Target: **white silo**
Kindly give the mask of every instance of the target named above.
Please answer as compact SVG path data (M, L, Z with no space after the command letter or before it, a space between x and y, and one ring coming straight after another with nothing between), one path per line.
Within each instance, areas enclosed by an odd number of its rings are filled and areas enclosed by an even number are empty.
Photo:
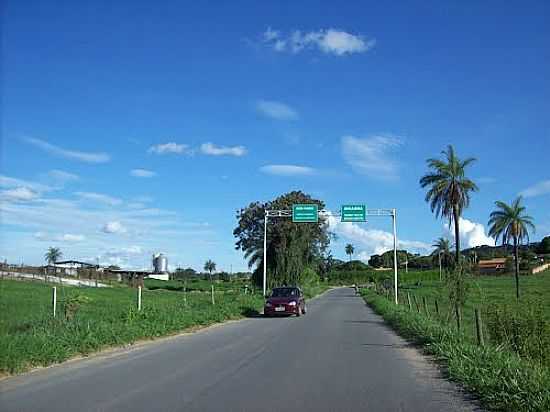
M156 274L160 274L167 273L168 271L168 266L167 257L162 253L158 253L154 255L153 256L153 272Z

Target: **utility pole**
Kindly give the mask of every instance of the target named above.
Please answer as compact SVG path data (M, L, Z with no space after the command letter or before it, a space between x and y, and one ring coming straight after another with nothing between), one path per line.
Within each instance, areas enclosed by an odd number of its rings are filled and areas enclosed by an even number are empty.
M395 303L397 306L398 302L398 286L397 251L397 246L396 223L396 210L395 207L392 211L393 234L394 252L394 293Z
M264 219L264 232L263 253L263 295L265 298L266 294L266 281L267 259L267 232L268 214L266 209Z

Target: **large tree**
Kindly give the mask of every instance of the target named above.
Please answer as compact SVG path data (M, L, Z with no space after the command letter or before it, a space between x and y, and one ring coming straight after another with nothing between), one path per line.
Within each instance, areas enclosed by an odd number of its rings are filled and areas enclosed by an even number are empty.
M47 251L44 256L44 257L46 261L49 265L55 264L62 256L63 255L61 251L58 247L49 247Z
M526 208L521 204L522 198L518 197L509 205L501 201L495 201L496 209L490 214L489 225L489 235L495 238L495 243L501 237L503 245L509 244L510 240L513 240L515 263L516 297L519 301L520 296L519 285L519 246L524 239L529 239L529 229L534 230L533 218L525 213Z
M302 272L306 267L315 265L321 258L329 243L328 223L322 216L317 223L293 223L289 217L271 217L269 221L267 232L267 281L269 287L284 284L299 284ZM266 210L292 210L292 204L309 203L317 204L320 210L324 208L324 203L300 191L294 191L267 202L253 202L246 207L237 211L238 224L233 233L236 238L236 250L242 250L250 268L254 268L253 277L256 284L262 285L263 260L264 218Z
M477 185L466 176L466 168L476 160L473 158L469 158L462 160L457 156L453 147L450 144L444 152L442 150L443 160L439 159L431 158L427 160L427 165L431 171L420 179L420 187L428 189L425 199L430 205L432 211L439 218L449 218L449 225L454 222L455 242L455 260L458 265L460 262L460 250L459 223L463 210L469 206L470 200L470 193L478 190Z

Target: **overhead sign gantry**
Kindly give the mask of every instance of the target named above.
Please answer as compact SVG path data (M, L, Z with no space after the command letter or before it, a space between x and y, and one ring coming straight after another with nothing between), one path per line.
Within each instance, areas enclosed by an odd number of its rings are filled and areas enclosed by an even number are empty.
M294 204L291 210L266 210L264 218L263 268L263 295L266 296L267 258L267 226L269 218L292 218L293 223L317 223L320 217L326 217L331 216L340 217L342 222L367 222L367 216L379 217L384 216L392 217L394 260L394 293L395 303L398 303L397 243L396 224L396 209L367 209L366 205L343 205L340 212L333 212L326 210L319 210L317 204Z

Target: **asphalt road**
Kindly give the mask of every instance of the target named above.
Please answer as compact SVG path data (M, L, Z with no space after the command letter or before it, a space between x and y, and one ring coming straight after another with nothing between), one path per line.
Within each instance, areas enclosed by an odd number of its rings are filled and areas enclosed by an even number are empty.
M194 334L179 336L137 347L37 371L0 382L0 411L319 411L469 411L478 409L455 386L442 378L436 367L395 334L349 289L336 289L310 302L307 315L297 318L252 318L204 330Z

